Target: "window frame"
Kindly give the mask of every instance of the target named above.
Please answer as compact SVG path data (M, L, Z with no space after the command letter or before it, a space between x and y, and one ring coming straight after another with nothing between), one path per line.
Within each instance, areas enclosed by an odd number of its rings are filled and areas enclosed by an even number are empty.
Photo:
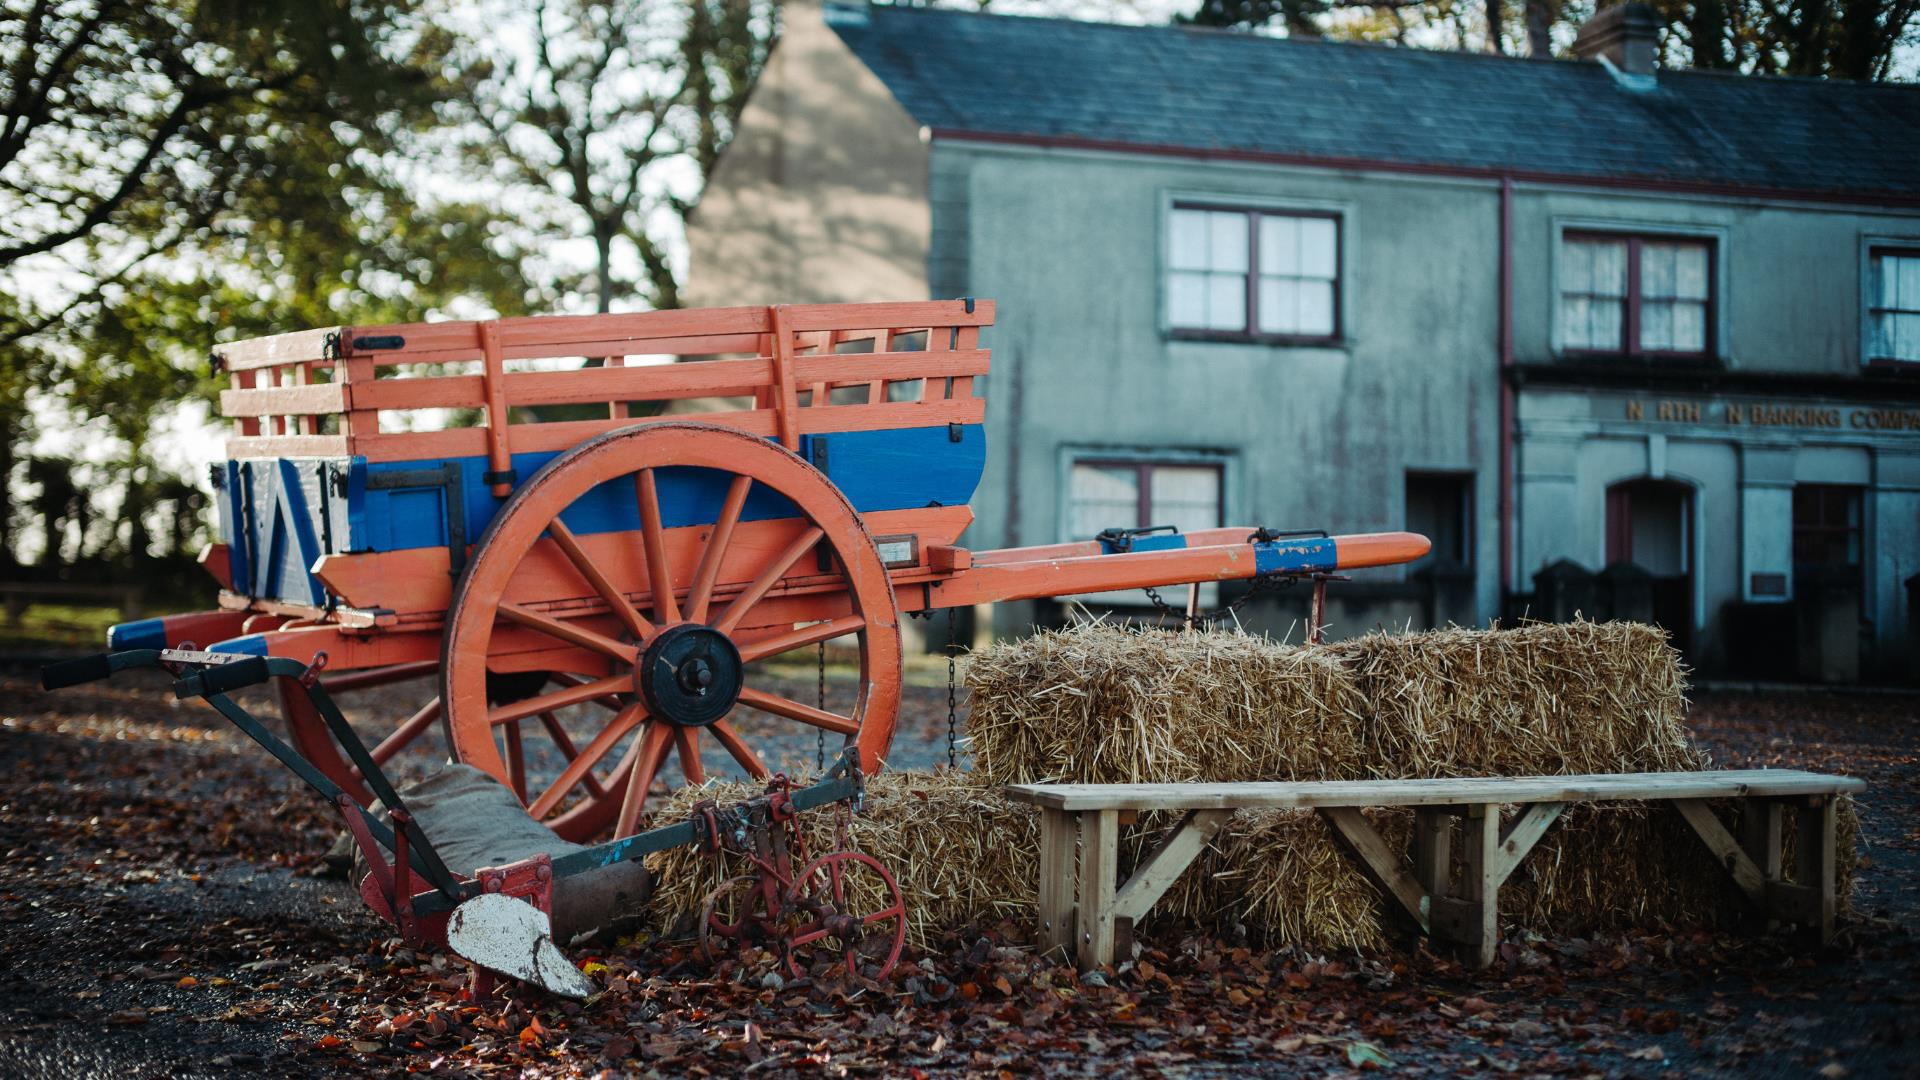
M1175 340L1296 346L1337 346L1344 341L1346 253L1346 226L1344 210L1328 208L1261 205L1219 200L1176 197L1164 206L1159 276L1163 316L1168 336ZM1247 218L1248 244L1244 291L1244 326L1238 330L1180 326L1174 322L1168 280L1174 269L1171 264L1171 214L1182 210L1215 213L1238 213ZM1327 334L1272 333L1259 330L1259 224L1262 217L1329 220L1334 226L1331 325Z
M1065 469L1070 482L1065 498L1066 514L1071 517L1074 494L1070 484L1074 469L1079 466L1132 469L1136 475L1135 528L1144 528L1163 523L1150 520L1152 507L1151 474L1155 468L1206 468L1214 472L1218 487L1217 501L1219 524L1211 527L1223 527L1227 520L1227 461L1218 458L1200 459L1176 456L1105 456L1096 451L1088 453L1069 453Z
M1568 225L1561 229L1554 253L1553 323L1555 338L1560 336L1561 306L1567 291L1560 279L1560 268L1566 242L1625 242L1627 278L1623 307L1621 348L1613 349L1576 346L1560 341L1562 356L1581 359L1619 359L1713 363L1719 355L1720 241L1718 236L1687 232L1664 232ZM1698 245L1706 250L1707 295L1703 314L1704 330L1702 349L1695 351L1645 349L1639 346L1643 297L1642 291L1641 248L1645 243Z
M1867 294L1867 287L1874 277L1875 260L1889 255L1902 258L1920 259L1920 241L1875 240L1870 238L1865 245L1861 283L1862 291L1861 353L1863 366L1875 369L1909 371L1920 367L1920 358L1877 357L1873 355L1871 343L1873 339L1876 313L1913 313L1920 316L1920 309L1876 307Z

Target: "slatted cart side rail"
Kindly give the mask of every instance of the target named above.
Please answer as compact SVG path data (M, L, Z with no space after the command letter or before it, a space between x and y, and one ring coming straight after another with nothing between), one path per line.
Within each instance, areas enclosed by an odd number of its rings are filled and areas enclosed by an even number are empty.
M910 303L777 306L321 329L220 346L215 353L233 383L221 396L222 412L236 422L227 450L232 458L360 455L376 462L486 455L494 472L505 475L514 453L563 450L632 421L629 403L746 397L747 408L700 413L701 420L775 438L794 449L804 434L981 423L985 402L973 395L972 379L988 372L989 354L979 347L978 332L994 318L990 300ZM379 414L473 409L481 426L382 433ZM542 421L526 411L529 406L602 405L605 419ZM557 370L508 370L509 363L606 357L604 366ZM471 372L418 374L423 366L466 367ZM680 361L626 366L631 357L664 357Z

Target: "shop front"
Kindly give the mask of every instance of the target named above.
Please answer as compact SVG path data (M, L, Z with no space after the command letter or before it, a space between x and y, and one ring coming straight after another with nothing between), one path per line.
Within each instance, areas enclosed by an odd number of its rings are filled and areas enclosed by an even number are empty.
M1648 618L1668 628L1694 665L1705 673L1758 679L1839 682L1904 680L1915 668L1914 595L1920 591L1920 405L1819 394L1793 395L1720 389L1692 394L1618 387L1530 386L1520 392L1515 443L1517 552L1513 607L1565 618L1569 604L1587 603L1587 616Z

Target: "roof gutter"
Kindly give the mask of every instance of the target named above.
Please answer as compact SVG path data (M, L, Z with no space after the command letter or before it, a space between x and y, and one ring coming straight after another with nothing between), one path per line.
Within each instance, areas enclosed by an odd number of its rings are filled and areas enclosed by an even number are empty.
M1186 158L1200 160L1359 170L1497 181L1738 198L1783 199L1808 202L1920 209L1920 193L1881 191L1859 192L1787 188L1636 177L1615 177L1287 153L1224 148L1212 149L1067 136L1052 136L933 127L926 129L931 140L1010 145Z

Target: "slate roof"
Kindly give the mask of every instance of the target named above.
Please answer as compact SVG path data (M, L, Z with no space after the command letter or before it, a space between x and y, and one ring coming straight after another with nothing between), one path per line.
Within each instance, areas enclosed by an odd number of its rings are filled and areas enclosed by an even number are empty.
M1285 39L1182 27L1145 27L876 5L864 11L828 8L828 22L919 123L939 131L1129 145L1164 150L1272 155L1566 178L1607 178L1855 196L1920 196L1920 87L1662 70L1652 89L1630 90L1599 64Z

